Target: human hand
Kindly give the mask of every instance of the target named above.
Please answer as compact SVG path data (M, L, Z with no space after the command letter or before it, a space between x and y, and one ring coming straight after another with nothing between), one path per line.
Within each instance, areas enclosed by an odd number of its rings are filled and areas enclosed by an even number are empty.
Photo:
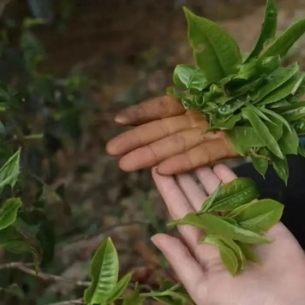
M156 235L151 239L165 256L171 265L179 280L184 286L193 300L198 305L286 305L290 304L297 305L305 304L305 258L304 253L297 241L282 223L278 223L266 234L275 241L270 244L258 246L256 250L263 263L259 264L249 264L243 272L235 277L231 276L223 266L217 249L210 245L197 243L205 233L192 226L178 226L179 231L183 239L183 242L173 237L163 234ZM195 172L205 190L205 192L198 186L193 178L187 174L178 175L177 179L159 175L153 168L153 177L157 187L165 202L171 216L174 220L182 218L187 214L195 210L199 210L206 197L216 189L220 182L227 183L236 178L235 174L224 165L217 165L213 170L209 168L200 168Z
M119 165L122 170L131 171L147 168L157 165L157 170L159 174L168 175L180 173L206 165L216 161L237 156L237 153L233 150L225 133L223 132L210 133L204 134L208 127L207 123L198 112L190 111L186 111L178 100L171 96L163 96L147 101L141 103L123 110L116 116L115 120L124 125L134 126L135 128L119 135L108 142L107 147L108 154L121 157Z

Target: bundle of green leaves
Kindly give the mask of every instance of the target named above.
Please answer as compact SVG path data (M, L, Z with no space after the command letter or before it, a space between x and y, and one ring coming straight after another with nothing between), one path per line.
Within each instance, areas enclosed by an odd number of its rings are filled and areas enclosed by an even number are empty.
M197 227L205 232L205 236L200 242L208 243L216 246L219 250L222 261L224 265L229 271L233 275L243 270L249 261L256 262L260 262L259 258L256 254L253 247L260 244L269 243L273 241L266 237L265 233L280 220L283 212L283 205L276 201L269 199L258 200L259 193L255 184L251 179L245 178L239 178L229 183L220 185L215 192L210 195L204 203L200 211L196 213L187 214L184 218L170 223L171 226L182 225L189 225Z
M305 18L293 24L277 38L275 37L277 28L277 8L275 0L267 0L265 18L261 33L255 46L251 52L243 56L236 42L227 32L214 22L198 16L184 7L188 25L188 34L189 42L193 50L196 65L178 65L174 72L174 82L176 86L168 88L168 93L177 96L181 101L186 109L193 109L199 111L209 123L210 130L226 130L234 149L242 156L249 156L258 172L264 176L270 162L281 179L287 182L289 172L286 155L291 154L300 154L305 156L304 148L299 145L299 136L305 133L305 101L300 101L301 96L305 93L305 85L304 72L300 72L298 62L286 67L282 66L282 59L294 44L305 32Z

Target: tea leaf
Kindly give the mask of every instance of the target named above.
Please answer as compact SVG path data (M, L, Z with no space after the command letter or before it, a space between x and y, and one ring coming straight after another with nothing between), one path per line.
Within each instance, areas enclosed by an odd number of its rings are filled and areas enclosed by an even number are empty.
M124 305L143 305L144 303L144 297L140 296L140 290L138 284L136 284L136 286L133 292L130 294L124 297L123 304Z
M283 134L283 123L275 117L272 118L273 122L271 123L267 121L265 122L264 123L268 129L270 133L274 138L277 141L279 141Z
M298 102L289 106L279 108L277 111L280 114L288 121L291 122L296 121L302 118L304 118L305 114L305 101L301 101L299 102Z
M241 119L241 115L233 115L230 119L225 122L221 122L214 119L212 125L213 125L215 129L220 130L230 130L234 128L237 122L238 123Z
M257 170L264 178L267 171L269 162L268 163L267 155L268 157L268 152L266 148L262 147L264 148L259 149L259 150L256 156L250 153L250 157L253 164L256 170Z
M0 193L6 185L11 185L9 186L14 187L18 179L20 168L19 164L20 162L20 150L19 150L11 157L10 157L8 161L4 164L0 170Z
M290 125L285 118L284 118L280 115L273 111L262 107L263 108L259 108L263 113L268 114L268 115L273 117L275 118L282 123L287 127L289 131L291 131L291 127Z
M298 63L295 63L290 66L286 68L281 67L274 71L269 77L269 81L266 85L261 88L260 89L258 96L254 99L254 103L260 102L263 98L267 96L267 95L283 85L284 84L294 75L299 71L299 67Z
M263 106L271 104L279 101L285 98L286 98L293 93L292 92L298 88L298 86L300 86L304 76L299 74L297 74L294 76L281 86L269 94L256 105L259 106Z
M9 200L8 198L0 209L0 230L2 230L13 224L16 220L18 211L22 204L21 200L18 198L10 198Z
M304 157L305 157L305 150L304 145L303 147L301 143L300 142L298 149L298 154Z
M287 185L289 174L289 169L287 159L285 156L284 159L281 159L276 156L273 156L272 159L273 168L278 175L285 183Z
M120 279L118 283L116 285L114 289L111 293L107 300L108 303L110 304L114 302L116 300L120 298L128 286L130 282L132 276L132 272L130 272Z
M238 45L230 35L217 24L207 19L197 16L185 7L183 8L187 19L188 27L188 36L191 47L192 46L197 63L199 67L204 73L209 82L216 82L229 75L234 74L237 70L237 66L241 64L242 59Z
M264 21L260 35L255 47L249 55L245 62L247 62L253 58L257 57L264 48L267 43L275 37L277 26L277 7L275 1L276 0L267 0L267 3L265 13Z
M174 71L174 80L175 84L176 84L183 87L187 89L195 89L200 91L204 89L207 85L208 84L204 74L202 71L195 67L190 65L181 65L183 64L176 66L175 70Z
M255 252L252 245L244 244L245 243L236 242L238 246L239 246L243 253L246 259L253 262L257 263L261 263L262 261Z
M118 257L117 252L110 238L108 238L99 248L96 252L91 263L90 273L92 281L92 283L90 287L85 290L84 299L87 305L102 304L106 304L106 303L112 292L115 288L117 284L118 276Z
M238 258L235 252L219 238L215 236L211 235L207 235L202 241L202 242L216 246L219 250L222 262L227 269L232 275L236 274L239 268L239 265Z
M230 239L222 238L223 237L219 238L233 251L238 259L239 267L238 269L242 270L245 268L246 264L246 259L241 249L238 244L234 241Z
M263 113L260 108L256 107L251 104L247 102L246 104L245 102L245 106L259 117L264 120L270 122L271 124L273 123L270 118Z
M226 132L234 149L237 152L242 156L245 156L248 151L249 148L256 147L261 147L265 146L264 142L262 140L255 130L251 127L246 127L248 126L242 127L237 126L233 129Z
M284 31L272 44L262 55L261 58L266 58L272 56L280 55L282 57L286 55L289 50L300 37L304 34L305 30L305 19L302 19L293 24Z
M271 240L256 233L246 229L241 228L230 223L217 216L209 214L203 214L199 216L191 213L186 215L183 219L178 220L171 223L168 225L189 225L197 227L203 230L208 234L209 234L239 241L251 244L255 244L270 243Z
M264 199L251 203L236 216L233 218L240 223L240 225L248 229L258 232L262 232L267 231L272 227L279 222L282 216L284 207L282 204L274 200L268 199Z
M205 201L200 212L212 211L217 212L222 212L229 211L258 197L259 193L256 185L253 180L246 178L239 178L228 183L220 185L216 191Z
M280 142L278 142L282 152L286 155L291 154L298 154L299 139L298 134L297 134L295 129L293 127L289 129L291 130L290 131L286 128L284 128L283 134L279 141Z
M219 194L219 192L221 188L221 183L217 188L204 202L200 211L204 213L205 212L209 210L213 204L216 198Z
M294 122L293 126L295 130L298 135L302 135L305 134L305 120L303 119L301 119L299 120L295 122Z
M267 127L260 119L255 113L251 112L251 110L247 108L243 108L243 113L247 118L250 122L254 129L257 133L266 146L277 156L283 160L284 156L277 142Z

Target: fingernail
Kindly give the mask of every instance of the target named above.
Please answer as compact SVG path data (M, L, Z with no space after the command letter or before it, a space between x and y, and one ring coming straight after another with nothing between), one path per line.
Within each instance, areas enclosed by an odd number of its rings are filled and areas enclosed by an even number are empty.
M157 245L156 236L153 236L150 238L152 242L156 247Z
M120 115L115 116L114 121L120 124L126 124L127 122L127 121L126 117L119 114Z

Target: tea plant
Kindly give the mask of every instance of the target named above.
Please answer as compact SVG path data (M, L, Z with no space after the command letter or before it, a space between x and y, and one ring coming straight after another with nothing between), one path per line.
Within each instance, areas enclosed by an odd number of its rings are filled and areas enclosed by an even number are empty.
M158 291L145 292L141 292L141 287L136 283L134 287L130 287L132 277L132 273L128 273L119 280L118 281L119 267L118 254L111 240L108 237L96 252L91 263L91 268L90 273L92 282L89 288L88 287L84 294L84 300L86 305L106 305L117 304L117 301L123 301L119 304L128 305L142 305L146 299L152 299L158 301L162 304L172 305L173 304L181 305L186 304L191 305L193 303L182 287L178 284L167 281L162 282Z
M305 18L293 24L278 37L275 37L277 26L277 9L275 0L268 0L261 33L256 44L250 53L242 55L236 42L228 33L215 23L207 19L197 16L185 7L184 10L188 25L188 38L193 51L196 65L178 65L175 70L173 78L176 86L169 88L168 92L178 97L186 109L193 109L201 113L211 127L208 131L226 130L234 149L242 156L249 156L258 172L264 176L270 162L279 176L287 183L289 173L286 155L299 153L305 157L305 151L299 144L299 136L305 133L305 101L299 101L305 92L305 85L304 72L300 71L298 63L294 63L287 67L282 66L282 60L292 46L305 33Z

